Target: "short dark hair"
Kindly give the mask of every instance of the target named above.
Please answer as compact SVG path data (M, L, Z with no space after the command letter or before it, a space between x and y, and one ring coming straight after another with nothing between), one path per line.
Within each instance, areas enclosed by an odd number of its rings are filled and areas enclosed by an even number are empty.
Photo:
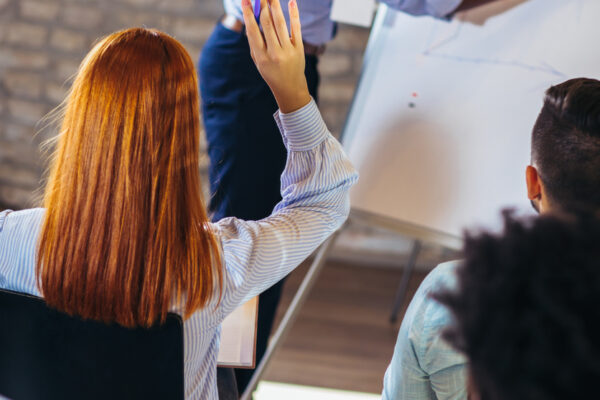
M454 324L446 329L444 336L451 345L468 357L473 384L483 400L547 400L581 399L597 391L600 374L600 221L590 213L567 217L545 216L533 220L519 221L505 212L505 227L502 236L486 233L465 237L465 261L458 269L458 290L433 294L434 298L448 307L454 316Z
M532 135L532 162L537 168L551 203L563 209L586 206L600 209L600 81L586 78L576 78L547 89L543 107L535 124Z

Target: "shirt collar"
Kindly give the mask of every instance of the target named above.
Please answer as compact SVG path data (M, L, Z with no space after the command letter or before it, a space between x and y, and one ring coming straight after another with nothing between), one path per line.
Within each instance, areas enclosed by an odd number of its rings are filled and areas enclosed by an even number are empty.
M1 212L0 213L0 231L2 231L4 224L5 221L9 213L13 211L14 210L5 210Z

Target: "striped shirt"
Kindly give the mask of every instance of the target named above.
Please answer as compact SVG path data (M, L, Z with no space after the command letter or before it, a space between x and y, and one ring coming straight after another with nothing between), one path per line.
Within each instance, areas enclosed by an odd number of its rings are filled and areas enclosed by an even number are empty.
M330 234L341 226L349 212L349 189L357 179L357 174L338 143L327 130L315 103L311 101L308 105L290 114L276 113L275 118L288 151L287 164L281 178L282 199L269 217L259 221L244 221L234 218L223 219L213 224L222 245L224 264L224 284L221 303L215 297L208 306L194 313L184 324L185 399L217 399L216 369L221 323L225 317L240 305L268 288L289 273L317 248ZM31 209L17 212L3 211L0 215L0 287L11 290L40 296L35 277L36 245L44 214L44 209ZM181 308L174 304L173 311L181 313Z

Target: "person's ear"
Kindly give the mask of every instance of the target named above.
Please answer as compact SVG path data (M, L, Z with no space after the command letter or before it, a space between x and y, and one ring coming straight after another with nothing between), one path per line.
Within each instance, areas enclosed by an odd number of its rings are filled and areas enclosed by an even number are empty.
M526 179L528 198L533 201L540 201L542 196L542 185L540 177L537 170L534 166L530 165L526 167Z

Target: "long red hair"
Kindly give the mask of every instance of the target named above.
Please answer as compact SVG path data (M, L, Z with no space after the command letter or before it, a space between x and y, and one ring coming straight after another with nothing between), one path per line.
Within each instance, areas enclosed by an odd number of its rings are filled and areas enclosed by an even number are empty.
M66 103L64 117L44 197L45 217L40 236L37 266L38 286L49 305L72 315L130 326L149 326L164 320L173 302L181 304L185 318L208 303L223 285L219 240L210 229L205 206L202 199L199 169L199 136L200 132L198 86L193 63L182 45L166 34L153 30L137 28L114 33L100 41L83 60Z

